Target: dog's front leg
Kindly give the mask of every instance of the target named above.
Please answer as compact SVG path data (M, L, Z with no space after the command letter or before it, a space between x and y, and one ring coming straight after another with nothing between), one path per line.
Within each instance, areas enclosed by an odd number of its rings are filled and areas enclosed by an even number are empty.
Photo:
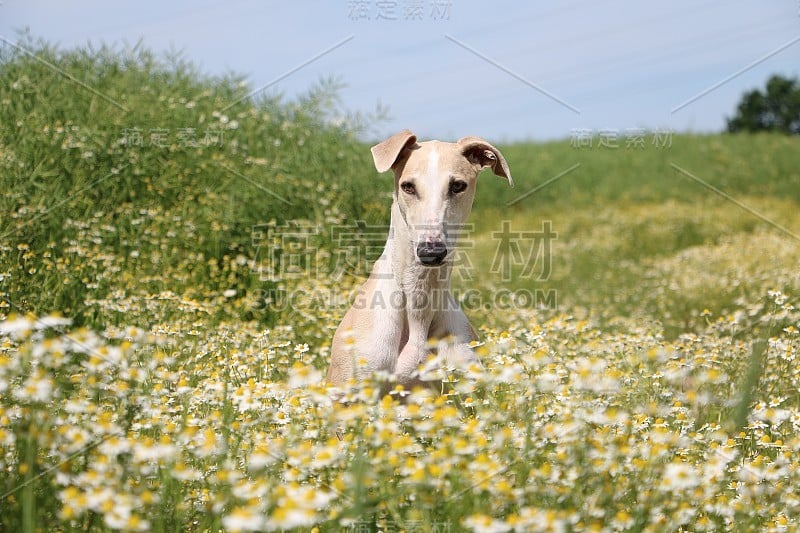
M418 318L409 317L409 336L407 342L399 354L395 368L395 375L399 383L407 387L413 386L419 382L417 371L420 364L425 361L429 353L428 344L428 331L430 320L426 320Z

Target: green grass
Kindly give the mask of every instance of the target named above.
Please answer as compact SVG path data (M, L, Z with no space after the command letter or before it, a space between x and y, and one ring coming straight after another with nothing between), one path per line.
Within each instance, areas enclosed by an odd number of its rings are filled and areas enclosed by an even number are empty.
M0 88L0 157L3 193L0 208L9 215L0 223L6 254L3 294L23 311L44 313L56 308L86 324L105 325L109 317L97 316L84 301L107 295L120 284L119 276L98 275L97 259L67 264L76 251L67 244L75 241L84 223L92 225L94 234L85 247L121 265L121 273L135 266L137 278L156 279L171 268L183 273L176 281L152 281L148 290L194 291L199 288L258 293L264 286L245 274L219 286L213 272L226 258L257 255L252 238L254 225L301 220L320 225L322 245L330 245L328 227L364 221L368 225L386 225L391 188L387 176L375 178L367 146L355 141L356 125L330 126L336 87L325 83L295 103L264 96L236 103L249 92L239 77L208 78L180 59L159 60L144 48L123 53L111 50L60 52L40 44L36 58L6 48ZM551 220L559 238L554 246L552 275L537 287L556 290L563 304L603 310L608 316L656 312L641 289L654 289L641 271L693 247L713 246L726 238L779 230L701 184L699 179L795 232L800 232L794 213L800 189L796 138L771 135L741 136L678 136L666 147L655 147L649 135L643 148L574 148L568 140L538 145L524 144L502 147L518 185L510 190L489 175L483 176L472 221L484 241L508 219L525 231L540 229L542 220ZM733 294L682 294L677 312L729 309ZM230 315L276 323L265 307L263 311L237 309ZM661 316L672 333L691 325L681 319ZM473 260L478 261L494 253L484 246ZM545 186L538 187L577 164L575 170ZM379 251L373 245L367 255L373 260ZM61 64L62 76L47 65ZM783 279L774 288L790 288ZM697 177L693 180L673 164ZM523 279L511 284L528 287Z
M357 259L367 263L380 253L391 200L391 180L373 170L364 133L373 116L343 116L330 80L295 101L272 95L243 98L252 90L239 76L207 77L179 58L157 58L145 48L60 51L26 40L35 57L6 46L0 54L0 429L0 530L193 530L311 528L332 532L347 527L462 530L541 529L550 522L571 530L753 529L798 527L800 506L784 497L800 480L800 384L794 368L800 318L796 309L800 224L800 138L771 135L675 135L669 147L574 149L569 141L501 146L518 186L512 189L486 171L481 180L455 288L481 335L484 372L450 374L449 393L400 402L378 398L378 383L346 387L347 405L332 406L321 381L333 333L361 278L350 270L336 277L343 251L333 227L362 234ZM495 236L505 222L512 231L536 232L547 223L557 235L528 273ZM34 317L67 316L72 324L47 327ZM535 296L518 306L507 297Z

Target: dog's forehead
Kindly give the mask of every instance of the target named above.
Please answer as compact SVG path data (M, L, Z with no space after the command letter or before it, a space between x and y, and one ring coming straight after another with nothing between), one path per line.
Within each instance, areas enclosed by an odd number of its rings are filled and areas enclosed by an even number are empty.
M419 142L416 148L412 150L405 165L403 174L410 174L421 176L434 174L438 175L443 173L460 174L467 178L475 174L473 166L463 154L456 143L437 141Z

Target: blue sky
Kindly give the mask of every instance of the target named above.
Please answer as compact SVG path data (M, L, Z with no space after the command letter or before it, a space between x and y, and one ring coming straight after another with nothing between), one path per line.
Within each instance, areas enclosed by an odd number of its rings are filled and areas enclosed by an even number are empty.
M306 90L321 78L334 75L347 85L340 94L346 109L370 111L380 102L389 109L390 118L370 134L373 140L407 126L423 138L453 139L465 135L480 135L496 142L568 138L577 130L624 130L635 128L701 132L720 131L743 91L762 86L771 73L800 76L800 0L764 0L641 2L567 0L563 2L481 2L470 0L424 0L310 1L200 0L113 2L94 0L4 0L0 5L0 36L15 42L20 28L65 48L92 43L135 44L139 39L156 51L177 49L211 75L233 71L246 75L254 88L261 87L306 64L267 89L290 97ZM718 88L676 110L681 105L717 84Z

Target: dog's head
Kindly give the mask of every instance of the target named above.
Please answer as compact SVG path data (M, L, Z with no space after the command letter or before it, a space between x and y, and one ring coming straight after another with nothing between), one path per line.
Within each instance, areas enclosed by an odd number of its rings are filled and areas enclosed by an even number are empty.
M507 163L500 151L480 137L464 137L453 143L436 141L418 142L415 135L408 130L404 130L371 148L376 168L380 173L392 169L395 176L395 204L403 221L409 229L417 260L421 264L427 266L438 266L443 264L454 249L458 236L471 210L476 189L477 177L484 168L490 167L495 175L506 178L512 187L513 181Z

